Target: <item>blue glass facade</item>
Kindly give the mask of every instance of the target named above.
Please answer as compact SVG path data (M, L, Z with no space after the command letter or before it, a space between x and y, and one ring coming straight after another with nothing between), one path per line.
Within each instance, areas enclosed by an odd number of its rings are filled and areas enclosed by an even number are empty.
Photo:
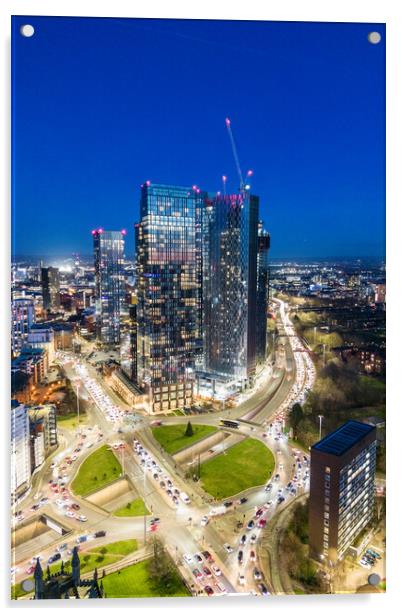
M140 210L141 219L136 228L136 265L138 301L137 312L137 385L149 395L149 410L156 413L168 409L180 408L192 403L196 359L202 352L201 313L201 219L205 196L199 189L151 184L147 182L142 186Z
M96 322L96 335L99 342L106 345L116 345L120 343L120 315L124 300L124 279L122 269L124 254L124 231L106 231L102 229L92 231L94 246L95 280Z
M256 364L256 323L257 245L259 199L246 192L233 195L219 195L207 200L203 220L203 258L202 285L204 356L204 368L206 372L242 380L246 380L254 375Z

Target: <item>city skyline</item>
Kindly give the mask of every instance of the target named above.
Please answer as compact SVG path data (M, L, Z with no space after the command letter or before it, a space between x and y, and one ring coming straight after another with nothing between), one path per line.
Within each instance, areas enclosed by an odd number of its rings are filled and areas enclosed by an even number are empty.
M13 86L20 94L14 105L14 175L19 181L13 183L14 253L55 257L63 244L65 252L90 253L90 229L101 224L104 228L127 228L127 257L133 255L133 225L138 216L140 183L147 179L157 183L188 185L195 183L203 190L221 190L221 174L228 175L228 193L237 191L237 176L224 123L225 116L231 116L242 168L255 170L251 190L261 196L261 216L271 234L282 241L272 243L272 257L379 256L384 255L384 44L372 45L367 39L371 24L355 24L89 19L33 17L34 38L15 36ZM105 47L101 41L107 30L112 45ZM13 25L17 31L25 17L16 17ZM385 38L384 25L374 27ZM72 59L83 56L82 67ZM53 103L44 107L42 95ZM246 87L238 87L242 74ZM206 104L213 96L214 106ZM57 51L49 56L49 47Z

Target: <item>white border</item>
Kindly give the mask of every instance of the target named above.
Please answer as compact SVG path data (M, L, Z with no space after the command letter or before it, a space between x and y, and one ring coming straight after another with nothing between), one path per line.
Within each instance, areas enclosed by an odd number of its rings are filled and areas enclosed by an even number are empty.
M254 615L273 610L297 611L298 615L322 613L323 608L327 614L351 614L355 611L387 610L387 614L393 614L402 593L401 494L398 490L402 409L399 396L398 361L402 349L400 318L402 278L402 257L400 247L402 243L401 160L402 127L400 118L402 113L401 66L402 53L401 4L390 0L337 0L330 3L324 0L284 0L274 3L261 0L249 0L235 5L233 0L205 0L198 6L188 1L180 0L138 2L134 1L47 0L3 0L0 7L2 48L5 53L1 64L3 91L0 133L3 137L2 157L3 216L0 226L2 255L0 259L2 299L0 307L3 358L1 376L3 400L2 411L4 423L2 434L8 435L9 383L8 361L9 337L9 291L8 287L10 247L9 235L10 171L9 155L10 143L9 101L10 21L10 14L33 15L147 17L237 19L260 19L286 21L386 22L387 28L387 285L387 328L388 332L387 349L387 419L388 459L387 482L388 486L387 509L388 540L387 553L387 593L380 595L351 596L281 597L258 601L241 598L220 600L200 599L193 601L162 600L98 601L71 604L57 603L7 602L8 586L9 519L8 512L8 438L3 443L3 499L1 544L2 564L1 596L3 606L21 613L27 609L67 608L80 610L99 609L139 610L148 612L165 612L169 614L201 612L216 613L252 610Z

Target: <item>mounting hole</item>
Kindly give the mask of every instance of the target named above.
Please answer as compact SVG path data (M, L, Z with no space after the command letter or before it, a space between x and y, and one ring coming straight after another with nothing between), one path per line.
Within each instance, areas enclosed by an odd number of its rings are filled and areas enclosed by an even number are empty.
M34 584L33 580L29 579L24 579L21 584L22 588L25 592L31 592L34 588Z
M30 24L25 24L21 26L20 31L21 35L28 38L33 36L35 31L34 27Z
M379 32L375 31L368 33L368 39L370 43L374 44L378 44L381 40L381 35Z

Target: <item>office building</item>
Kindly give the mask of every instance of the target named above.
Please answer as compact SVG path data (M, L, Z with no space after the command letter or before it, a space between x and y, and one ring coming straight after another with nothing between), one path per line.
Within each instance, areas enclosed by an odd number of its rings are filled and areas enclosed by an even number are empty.
M374 508L376 455L376 430L374 426L352 420L350 420L311 447L311 467L309 513L309 532L310 554L314 558L332 566L344 557L349 547L371 520Z
M31 328L27 338L27 342L25 347L29 347L35 349L41 349L46 350L49 364L53 362L55 358L55 340L54 331L49 327L42 328Z
M41 267L41 279L43 303L43 309L51 311L58 311L60 308L60 283L59 270L54 267Z
M201 320L201 215L205 197L197 187L189 188L151 184L147 182L142 186L140 210L141 221L136 226L136 265L138 302L137 309L137 385L148 395L150 412L155 413L165 410L179 408L192 403L196 358L202 351Z
M256 319L256 353L258 362L265 362L267 351L267 315L269 299L269 261L270 235L263 227L262 220L258 225L257 266Z
M202 297L204 349L204 371L223 378L235 380L245 386L249 384L255 374L256 362L256 328L257 306L256 299L257 277L257 245L259 198L244 191L239 194L229 195L218 195L207 201L203 221L202 247L203 269Z
M17 298L12 300L12 326L11 330L12 340L12 351L14 356L18 354L27 340L29 331L35 320L35 313L34 300L29 298Z
M96 333L97 340L107 346L120 344L120 316L124 299L124 281L122 271L122 266L124 254L124 243L125 231L106 231L100 228L92 231L94 250L95 274Z
M28 410L23 404L19 404L16 400L12 400L11 405L11 492L12 502L14 502L27 491L30 485L31 473L30 450L30 439Z

